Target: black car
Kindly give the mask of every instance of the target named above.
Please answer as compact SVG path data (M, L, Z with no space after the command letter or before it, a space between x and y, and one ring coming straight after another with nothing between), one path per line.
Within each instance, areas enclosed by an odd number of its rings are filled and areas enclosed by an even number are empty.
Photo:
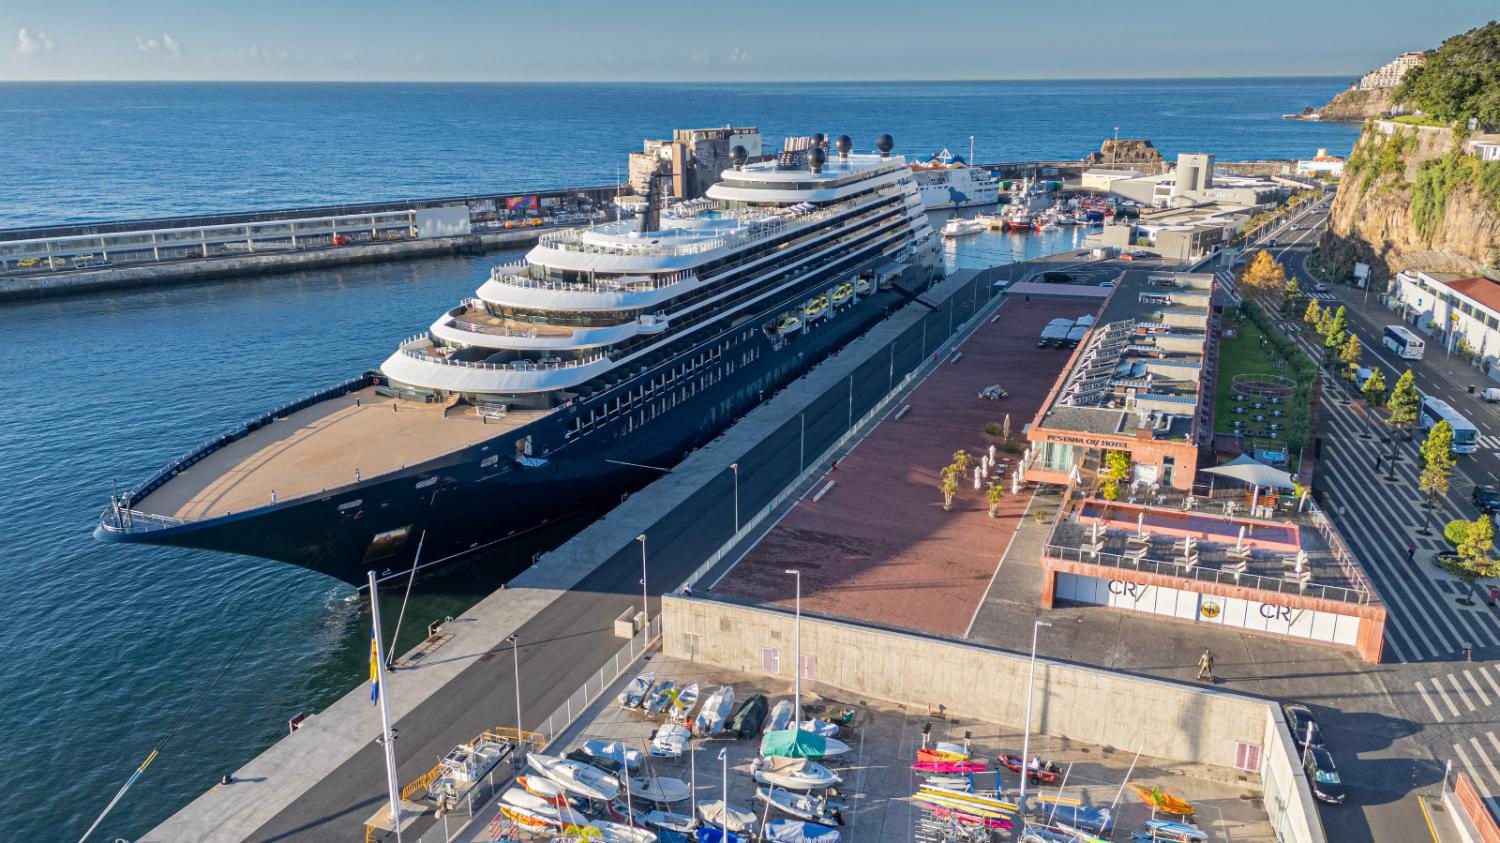
M1298 749L1303 750L1310 746L1317 749L1325 749L1326 745L1322 737L1321 732L1310 710L1306 706L1299 704L1289 704L1284 706L1284 712L1287 718L1288 725Z
M1069 283L1073 280L1070 275L1064 272L1054 271L1042 272L1041 279L1043 283L1059 283L1064 284Z
M1477 485L1471 495L1471 501L1483 514L1494 514L1500 511L1500 492L1494 485Z
M1337 771L1330 753L1324 749L1310 748L1304 754L1304 765L1313 794L1318 800L1332 804L1340 804L1345 801L1346 790Z

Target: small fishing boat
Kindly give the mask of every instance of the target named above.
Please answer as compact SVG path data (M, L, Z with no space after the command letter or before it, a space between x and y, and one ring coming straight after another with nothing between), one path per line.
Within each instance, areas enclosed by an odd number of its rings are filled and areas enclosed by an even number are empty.
M619 792L619 781L612 776L598 769L579 762L538 753L527 755L527 765L537 772L557 783L570 792L588 798L606 802L614 798Z
M832 303L836 306L841 305L847 302L852 298L853 292L853 288L851 283L846 282L836 286L832 293Z
M676 723L665 725L658 730L651 744L650 753L653 757L666 758L678 758L687 750L691 735L687 727Z
M773 786L769 788L757 788L755 794L756 799L782 812L802 819L821 822L828 819L828 811L831 806L826 797L797 792L779 787Z
M656 843L657 835L647 829L605 820L593 820L590 825L599 830L603 841L607 843Z
M637 708L641 706L655 683L654 673L646 672L633 679L620 694L617 699L621 707L628 708Z
M985 771L986 764L981 761L960 762L952 761L919 761L911 764L911 769L916 772L946 774L965 774Z
M827 296L820 295L806 303L803 310L804 314L808 321L820 318L827 313L828 305Z
M999 762L1010 771L1018 773L1025 768L1029 781L1048 784L1057 782L1061 774L1060 768L1054 762L1041 762L1040 767L1024 761L1018 756L1006 754L998 758Z
M687 783L679 779L654 776L630 777L631 797L650 802L673 803L687 800L691 794Z
M799 725L800 730L824 737L833 737L837 735L839 728L838 724L824 720L816 719L802 721Z
M734 691L732 686L722 685L713 692L705 701L694 723L693 732L700 735L709 736L716 735L721 731L734 703Z
M777 321L775 328L777 334L782 337L790 336L800 330L802 326L801 320L795 316L787 315Z
M767 822L761 839L773 843L838 843L841 835L837 829L803 820L779 819Z
M683 723L688 719L698 700L700 691L699 684L695 682L681 688L669 713L672 722Z
M590 757L612 761L616 765L623 765L628 768L638 768L643 761L644 753L640 750L626 747L621 741L608 741L597 739L592 739L584 742L580 749L583 754Z
M698 827L698 822L691 816L668 811L654 810L640 816L641 821L653 827L683 834L690 834Z
M801 758L763 757L755 760L752 766L752 774L756 781L766 784L802 791L825 788L837 785L842 781L840 777L824 765Z
M500 807L502 814L521 825L534 830L561 828L562 822L557 807L538 796L523 789L513 787L502 794Z
M482 739L473 744L461 744L447 754L440 762L441 772L428 787L428 795L437 805L437 811L439 815L451 810L465 794L488 775L501 760L509 754L511 746L507 742L488 739Z
M716 827L726 825L731 834L744 833L753 834L755 830L756 816L750 809L730 804L726 813L722 800L698 802L697 806L698 814L704 824Z
M663 679L655 685L642 704L642 707L648 715L654 716L664 713L675 697L676 683L669 679Z
M765 725L766 729L772 731L787 729L791 727L791 722L794 715L794 703L790 700L782 700L772 708Z
M975 234L984 230L985 226L973 219L955 217L948 220L944 225L941 233L943 237L950 238Z
M1132 841L1149 841L1149 843L1202 843L1209 840L1207 833L1197 827L1181 822L1155 819L1145 822L1145 828L1132 834Z

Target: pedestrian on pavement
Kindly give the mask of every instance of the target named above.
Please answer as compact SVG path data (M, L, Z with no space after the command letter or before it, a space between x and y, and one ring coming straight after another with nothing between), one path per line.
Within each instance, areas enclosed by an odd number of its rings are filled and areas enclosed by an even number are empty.
M1377 455L1377 460L1376 458L1374 469L1377 473L1381 470L1383 459L1383 455Z
M1214 681L1213 666L1214 659L1210 650L1206 648L1199 659L1197 679L1212 682Z
M1025 294L1023 297L1023 303L1025 303L1029 304L1030 298L1029 294Z
M1408 546L1407 551L1408 561L1413 563L1416 550L1416 545L1413 543Z
M1471 642L1465 641L1463 644L1463 650L1464 660L1467 662L1472 662L1472 650L1473 646Z

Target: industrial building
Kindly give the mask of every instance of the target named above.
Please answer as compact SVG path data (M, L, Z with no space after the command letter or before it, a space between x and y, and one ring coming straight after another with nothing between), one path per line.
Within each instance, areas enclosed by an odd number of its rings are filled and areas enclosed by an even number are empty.
M671 195L679 199L693 199L703 196L708 187L717 182L721 173L731 167L730 156L734 146L744 146L751 161L763 155L761 135L757 128L724 126L719 128L687 129L674 130L672 139L646 139L641 152L630 154L628 164L628 182L633 191L642 196L646 195L652 174L667 174L671 175Z
M1284 188L1270 179L1219 173L1215 169L1215 156L1207 153L1183 153L1178 156L1176 167L1170 172L1115 179L1108 182L1108 192L1150 207L1169 207L1217 202L1245 206L1253 206L1275 202L1284 194Z

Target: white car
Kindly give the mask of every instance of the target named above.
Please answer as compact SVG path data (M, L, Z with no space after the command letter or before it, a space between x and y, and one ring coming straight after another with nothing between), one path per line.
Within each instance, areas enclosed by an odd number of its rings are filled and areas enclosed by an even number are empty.
M1313 292L1323 293L1328 291L1328 288L1326 284L1321 282L1316 282L1312 287Z

